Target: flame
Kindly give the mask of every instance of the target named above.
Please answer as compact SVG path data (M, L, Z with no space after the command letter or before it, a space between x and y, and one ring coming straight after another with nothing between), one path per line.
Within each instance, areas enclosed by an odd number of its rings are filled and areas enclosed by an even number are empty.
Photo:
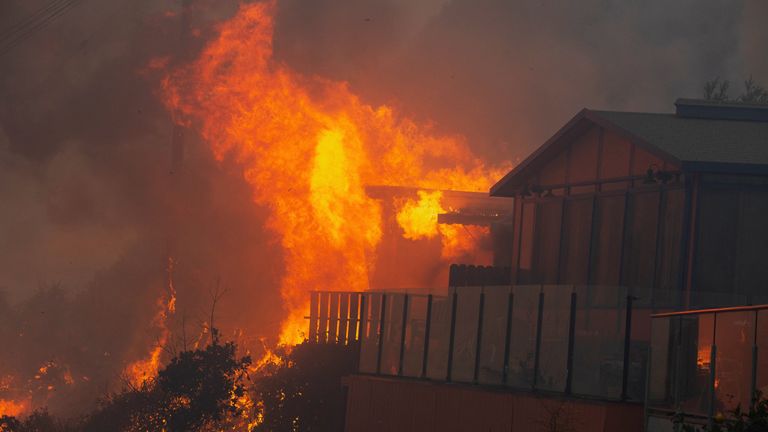
M364 103L351 91L347 83L301 75L273 58L272 44L274 25L275 1L243 4L234 17L220 26L218 35L206 45L196 61L170 73L163 81L162 97L178 123L197 127L218 160L230 160L242 165L244 177L252 188L254 202L270 210L266 227L278 235L286 269L281 281L281 293L287 314L281 329L280 343L291 345L303 341L309 290L365 290L382 234L382 204L365 193L368 185L405 186L428 189L450 189L485 192L493 181L510 167L488 170L460 138L434 136L429 128L399 115L389 106L374 107ZM467 239L453 239L447 243L459 251ZM462 236L457 229L439 230L440 235Z
M476 236L490 236L490 230L486 227L475 227L476 234L472 234L466 226L451 224L438 224L438 214L446 213L447 211L442 204L443 195L441 191L429 191L417 190L418 200L408 199L402 205L396 216L396 220L403 231L403 238L415 240L426 238L433 238L440 234L442 243L442 257L447 259L459 257L471 252L477 248Z
M396 216L396 220L403 231L404 238L415 240L423 238L432 238L438 235L438 214L446 212L441 205L442 191L429 192L421 190L417 192L419 199L418 201L411 199L407 200L402 206Z
M163 350L169 339L170 335L170 330L167 324L170 316L175 312L176 298L176 290L173 283L173 269L174 263L173 258L169 256L167 264L167 272L168 276L167 287L167 292L157 300L157 311L152 322L154 327L159 328L159 335L155 345L145 358L136 361L130 364L124 369L123 374L133 386L139 387L156 377L161 365L161 357Z
M0 417L4 416L17 417L29 411L30 406L30 402L25 400L16 400L0 399Z

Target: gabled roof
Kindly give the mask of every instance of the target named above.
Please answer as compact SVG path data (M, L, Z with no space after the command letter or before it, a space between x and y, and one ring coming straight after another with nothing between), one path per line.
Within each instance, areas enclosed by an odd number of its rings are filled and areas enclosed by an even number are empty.
M596 124L623 136L656 156L680 166L683 171L695 171L768 174L768 122L693 118L671 114L619 112L583 109L551 138L492 187L490 192L491 196L508 196L512 190L522 185L530 173L534 172L558 153L568 141L567 137L579 134L590 125Z

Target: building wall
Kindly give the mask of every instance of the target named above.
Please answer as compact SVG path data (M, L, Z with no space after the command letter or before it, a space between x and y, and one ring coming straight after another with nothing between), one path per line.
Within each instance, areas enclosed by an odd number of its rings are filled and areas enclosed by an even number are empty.
M768 282L768 227L765 220L768 213L768 177L710 175L702 175L698 204L695 258L692 291L696 292L719 293L742 297L742 301L749 301L754 304L768 302L768 292L765 287Z
M633 294L648 298L651 290L676 290L684 285L680 276L682 257L685 189L684 178L675 178L666 184L645 184L642 177L650 167L654 172L679 169L612 132L593 126L575 138L537 172L530 177L531 195L516 200L512 261L514 284L530 284L623 285L637 288Z
M348 389L346 424L346 432L545 432L553 430L579 432L640 432L643 428L643 407L638 404L631 404L570 399L549 398L530 394L487 390L467 385L443 384L420 381L391 379L358 375L347 377L344 382Z

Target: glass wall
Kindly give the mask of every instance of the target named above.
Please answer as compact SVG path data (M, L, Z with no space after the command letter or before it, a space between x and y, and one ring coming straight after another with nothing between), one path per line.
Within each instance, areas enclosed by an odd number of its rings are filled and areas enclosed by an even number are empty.
M663 314L652 319L651 356L649 364L647 405L651 416L668 417L678 411L687 419L696 418L704 419L719 415L729 416L738 407L745 411L749 408L756 390L761 391L768 389L768 306L755 306Z
M452 311L452 303L453 295L442 297L437 296L433 297L432 311L432 315L429 322L430 328L428 347L427 378L439 380L445 380L447 376L448 357L450 342L450 327Z
M470 382L474 381L475 358L476 354L481 293L482 289L475 287L461 287L456 289L456 311L454 333L451 380L461 382Z
M499 384L503 382L504 366L504 361L508 323L507 316L510 304L511 287L507 286L484 287L484 311L481 340L480 356L478 360L478 382L488 384Z
M542 286L536 285L528 286L514 286L513 291L513 301L511 330L510 334L507 385L522 388L532 388L534 383L535 362L539 297Z

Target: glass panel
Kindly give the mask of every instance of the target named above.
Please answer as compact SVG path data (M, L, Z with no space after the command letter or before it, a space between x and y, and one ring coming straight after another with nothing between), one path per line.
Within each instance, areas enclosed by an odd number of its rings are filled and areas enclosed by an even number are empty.
M623 369L624 336L626 301L626 289L620 287L592 286L576 286L577 298L577 309L575 327L572 391L577 394L614 398L620 397L621 392Z
M509 296L510 286L485 287L485 302L478 375L478 382L489 384L502 384L503 368Z
M656 318L652 320L651 333L651 360L649 366L648 391L648 405L665 408L673 408L673 395L671 385L669 372L672 367L670 352L671 335L670 323L673 318ZM673 324L679 324L679 319L674 318Z
M699 221L696 260L694 268L694 285L697 290L705 292L733 292L737 246L737 227L738 213L739 195L731 191L713 189L713 185L704 188L699 206Z
M674 291L680 285L679 274L681 254L680 249L682 238L682 216L684 205L684 189L669 190L664 192L665 205L659 250L659 266L657 278L657 285L660 290L669 291Z
M544 304L542 324L542 334L540 352L540 363L539 374L536 384L536 388L553 391L564 391L566 383L568 345L570 321L570 309L572 288L568 286L544 286Z
M464 287L455 289L458 294L457 299L455 333L453 358L451 378L453 381L464 382L472 382L474 379L474 373L475 359L481 287Z
M756 339L758 352L757 361L756 380L756 384L755 388L762 393L763 397L768 397L768 310L760 310L758 313L756 327L757 335Z
M540 285L529 286L513 286L513 311L512 316L508 371L508 385L521 388L530 388L533 384L537 323L539 296L541 289Z
M752 350L754 342L755 325L754 320L755 314L752 310L751 311L737 312L718 313L716 327L715 343L717 347L716 356L715 399L715 412L729 412L739 405L745 409L749 406L751 398L752 364Z
M624 195L617 196L603 196L598 198L596 232L594 236L592 245L593 251L593 264L591 282L598 285L619 285L619 274L625 201Z
M711 355L714 327L714 314L703 314L680 317L680 332L676 341L678 345L677 360L678 365L676 378L677 386L676 392L682 412L704 415L708 413L710 393L711 371Z
M535 255L535 259L533 265L533 278L530 282L541 283L557 283L557 272L560 243L560 238L562 211L562 200L558 199L553 201L549 200L538 204L536 218L534 251Z
M378 353L378 336L380 315L381 299L382 294L366 294L364 297L364 311L361 313L363 321L361 340L360 365L359 367L361 372L372 373L376 372Z
M386 296L385 319L383 327L383 341L380 374L397 375L399 371L400 345L402 337L403 319L405 295L388 293Z
M522 206L520 242L520 249L518 259L518 273L517 278L521 281L528 281L531 277L531 273L533 257L533 237L536 204L532 202L524 202Z
M560 274L560 282L571 284L587 284L587 271L589 255L590 236L593 199L588 199L575 199L566 201L565 218L563 228L563 239Z
M765 283L768 278L768 267L766 263L765 252L768 248L768 226L765 222L766 214L768 214L768 192L761 190L742 190L741 195L741 206L739 214L739 256L737 262L737 292L752 295L764 295Z
M406 327L406 335L403 358L403 375L411 377L421 377L424 348L424 340L426 325L426 320L428 296L410 296L408 306L408 317Z
M634 296L647 301L650 297L653 288L655 267L658 218L659 208L659 192L653 192L635 193L630 195L629 210L627 214L627 225L625 233L622 274L622 285L632 288L631 292Z
M432 318L431 316L429 346L427 376L432 379L441 380L445 380L447 375L447 366L450 332L451 309L452 295L447 297L433 297Z
M626 390L628 399L636 401L641 401L645 400L646 383L646 375L648 367L648 349L650 344L651 316L651 311L647 306L638 305L639 301L634 299L632 310L632 316L630 336L628 373L627 388Z

